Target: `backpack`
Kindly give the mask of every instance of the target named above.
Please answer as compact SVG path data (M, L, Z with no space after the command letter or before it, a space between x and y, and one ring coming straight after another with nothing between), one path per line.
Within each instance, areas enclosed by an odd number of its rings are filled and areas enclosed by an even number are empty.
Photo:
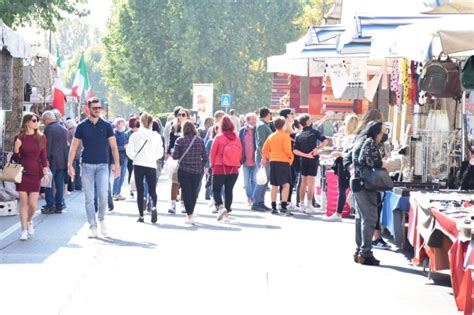
M474 90L474 56L470 56L468 60L466 62L464 66L462 71L461 78L462 87L466 90Z
M441 60L441 53L438 58L438 59L427 63L423 70L420 80L420 86L421 90L425 91L430 95L436 97L440 97L460 99L462 95L462 91L460 79L460 72L459 65L447 56L447 60Z
M242 154L242 149L239 141L231 140L233 141L228 141L224 146L222 156L223 165L225 166L236 167L240 167L241 158Z

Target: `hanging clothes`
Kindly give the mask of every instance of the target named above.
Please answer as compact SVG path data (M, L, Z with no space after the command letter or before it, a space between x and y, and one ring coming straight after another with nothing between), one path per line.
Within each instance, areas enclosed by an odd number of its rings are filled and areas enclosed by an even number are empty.
M327 59L326 61L328 74L331 80L331 84L333 92L334 98L341 98L348 83L348 75L346 66L344 61L340 59Z
M391 80L390 87L394 94L394 99L392 103L392 104L396 105L400 105L401 103L401 94L399 82L400 77L399 66L399 60L394 58L392 66Z
M403 95L402 104L406 104L409 105L410 103L410 95L409 88L410 90L409 70L409 61L405 58L402 59L401 68L400 79L401 85L403 88Z
M362 59L351 59L351 65L348 80L347 87L346 87L342 96L344 98L356 100L363 100L365 92L364 92L367 87L367 64L366 60Z
M30 69L30 78L32 87L37 87L42 88L46 90L48 94L46 95L50 95L52 90L53 84L53 78L51 66L50 62L48 58L38 57L34 57L34 63Z

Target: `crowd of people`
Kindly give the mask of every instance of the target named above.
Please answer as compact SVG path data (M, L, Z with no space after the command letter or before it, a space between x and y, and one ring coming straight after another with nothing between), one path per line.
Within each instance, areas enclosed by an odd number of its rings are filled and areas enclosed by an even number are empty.
M233 198L236 182L242 168L244 188L249 210L263 212L268 211L275 215L292 216L295 210L310 216L322 211L315 198L315 182L318 175L320 151L330 143L332 135L324 131L329 115L315 123L308 114L296 116L292 109L286 108L274 113L267 107L236 117L234 109L228 114L220 110L197 122L190 110L177 106L164 125L146 112L109 122L103 117L101 104L96 97L87 101L90 115L82 120L65 119L55 110L44 112L41 118L45 126L43 133L39 129L40 117L32 113L24 114L20 133L15 138L13 159L25 167L21 184L16 184L20 197L21 240L26 240L34 234L32 222L40 193L44 192L46 202L41 211L46 214L59 213L66 207L64 195L66 191L80 190L84 193L87 218L93 238L108 234L104 219L107 207L112 212L115 202L126 199L122 193L126 178L131 197L136 198L139 222L145 222L145 214L149 213L153 224L158 221L157 200L166 196L157 196L157 183L164 168L172 169L168 213L175 214L179 210L186 215L186 224L194 225L196 203L201 190L205 191L204 196L218 221L228 221L233 209ZM332 153L335 163L339 191L337 212L323 219L332 222L341 221L349 186L354 199L356 251L354 255L355 262L370 265L378 264L372 253L372 246L386 247L381 236L379 222L381 200L379 194L364 188L361 172L364 167L376 168L385 166L382 145L386 138L382 114L372 109L360 121L356 115L347 115L344 121L344 137L342 149ZM270 208L264 203L268 183L271 187Z

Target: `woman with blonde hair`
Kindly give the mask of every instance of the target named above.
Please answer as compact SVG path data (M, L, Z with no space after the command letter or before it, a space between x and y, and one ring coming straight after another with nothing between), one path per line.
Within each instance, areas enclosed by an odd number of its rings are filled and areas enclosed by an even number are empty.
M344 127L343 152L333 152L332 156L336 159L336 167L335 171L338 177L338 199L336 212L332 215L328 217L324 217L324 220L330 222L340 222L342 219L342 213L347 199L346 192L349 187L350 179L350 172L343 162L343 158L350 154L351 154L351 150L356 137L356 131L358 128L359 121L358 117L354 114L347 116L344 121Z
M151 223L157 223L157 212L156 208L157 200L156 188L157 180L157 162L163 155L163 146L161 136L156 132L152 131L153 121L153 117L143 112L140 117L140 126L138 130L131 135L126 151L127 156L133 160L133 169L137 191L137 202L139 213L138 222L144 223L144 210L145 206L144 199L144 179L146 179L149 194L152 199Z
M33 113L27 113L23 116L20 133L14 139L13 161L20 163L24 167L21 183L16 184L16 189L19 193L20 203L20 221L22 230L20 240L26 240L34 234L33 219L37 206L42 177L45 176L45 184L47 184L48 178L47 176L49 163L46 157L46 138L39 130L39 117Z

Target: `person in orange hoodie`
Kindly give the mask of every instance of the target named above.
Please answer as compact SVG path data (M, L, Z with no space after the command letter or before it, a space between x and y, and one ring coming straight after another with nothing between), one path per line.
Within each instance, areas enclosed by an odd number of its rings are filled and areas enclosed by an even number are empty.
M262 151L262 164L264 167L269 159L270 163L270 178L271 190L272 214L276 215L280 214L276 207L277 192L279 187L282 186L282 193L281 214L286 215L292 215L287 209L287 203L291 179L291 174L290 165L292 164L294 157L291 146L291 139L289 135L286 131L286 125L285 118L279 117L274 121L274 125L277 131L270 135L264 144Z

